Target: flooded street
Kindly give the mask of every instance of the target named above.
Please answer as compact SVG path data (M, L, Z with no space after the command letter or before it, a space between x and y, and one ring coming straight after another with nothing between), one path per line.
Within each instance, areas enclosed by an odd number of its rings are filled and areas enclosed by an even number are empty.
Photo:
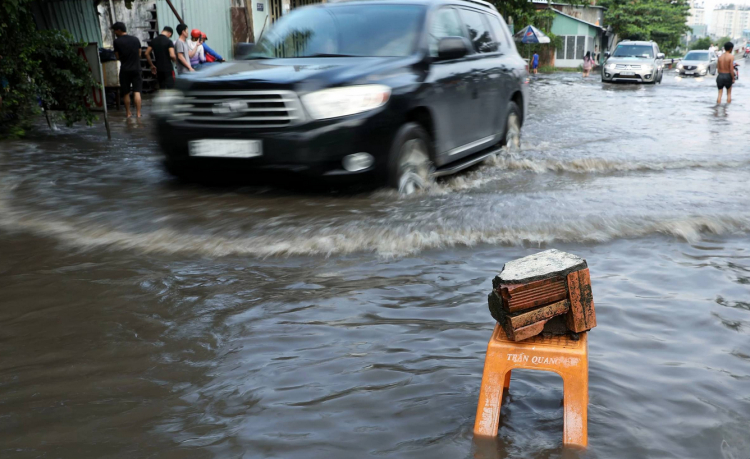
M439 182L430 192L402 198L387 190L362 193L307 193L269 186L215 187L179 184L164 173L148 121L125 121L121 112L112 116L114 141L108 143L103 127L66 129L0 145L0 457L116 458L471 458L750 458L750 163L750 73L742 69L731 106L717 106L714 79L678 79L671 71L658 86L612 86L574 74L540 75L531 81L531 104L520 151ZM590 334L589 449L585 452L562 449L562 381L556 374L514 370L509 403L503 406L497 442L475 444L472 433L486 346L494 325L486 303L492 279L506 262L552 246L588 259L599 325Z

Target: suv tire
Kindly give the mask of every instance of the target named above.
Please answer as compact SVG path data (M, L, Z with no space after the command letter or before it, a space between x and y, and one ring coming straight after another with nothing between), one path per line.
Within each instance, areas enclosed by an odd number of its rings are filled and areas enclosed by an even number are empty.
M192 170L185 165L166 159L168 160L164 160L162 164L165 171L174 178L180 181L187 182L191 181L196 177Z
M506 120L506 124L500 145L511 151L515 151L520 147L522 118L521 115L521 110L515 102L510 102L508 106L508 115Z
M433 181L434 166L431 160L431 138L421 126L416 123L410 122L403 125L398 131L395 137L389 153L387 168L388 186L397 190L402 194L407 195L429 187Z

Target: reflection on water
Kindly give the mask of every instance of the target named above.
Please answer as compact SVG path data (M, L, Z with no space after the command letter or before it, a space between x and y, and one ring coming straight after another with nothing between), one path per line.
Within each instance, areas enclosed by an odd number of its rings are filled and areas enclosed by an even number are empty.
M532 81L533 100L521 151L441 181L427 193L403 199L384 190L359 194L290 192L265 185L225 188L174 184L160 169L147 118L141 125L112 117L115 141L107 144L103 130L75 128L21 142L0 144L0 283L4 297L0 309L0 457L326 457L454 457L743 458L750 456L750 338L750 287L748 154L744 144L750 121L741 82L731 107L716 107L713 81L666 78L661 86L613 86L571 75L539 76ZM485 303L490 280L505 262L551 245L589 259L599 325L591 334L589 451L562 450L562 385L557 375L515 371L496 441L473 442L472 430L485 350L493 325Z

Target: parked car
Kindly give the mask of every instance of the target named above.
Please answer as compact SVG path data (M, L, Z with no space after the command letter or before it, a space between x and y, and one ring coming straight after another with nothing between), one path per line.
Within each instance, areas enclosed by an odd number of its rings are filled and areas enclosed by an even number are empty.
M657 44L652 41L623 41L618 44L613 53L605 53L606 60L602 68L602 82L631 82L651 84L661 83L663 76L663 66L664 54L660 52Z
M518 145L528 105L528 73L502 17L491 4L476 0L374 0L318 4L297 9L279 19L244 59L177 78L175 91L162 91L154 102L158 137L168 171L179 176L216 168L247 169L280 168L311 175L330 177L374 178L407 193L426 185L432 177L453 173L487 158L505 144Z
M708 74L715 75L717 66L718 58L714 52L709 50L702 50L700 51L691 51L687 53L680 63L678 63L677 68L680 75L693 75L704 76Z

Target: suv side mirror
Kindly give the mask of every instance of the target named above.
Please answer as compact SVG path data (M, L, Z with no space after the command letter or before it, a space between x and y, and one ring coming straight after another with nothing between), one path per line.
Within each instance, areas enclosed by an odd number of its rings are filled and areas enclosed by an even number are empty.
M449 60L461 58L469 54L469 47L465 38L461 37L445 37L440 39L438 46L438 60Z
M657 55L657 59L663 59L665 58L665 54L663 53L658 53Z
M235 51L235 59L243 59L251 53L255 46L255 43L240 42L236 44Z
M610 56L611 55L609 51L606 51L604 54L605 58L607 58L607 60Z

